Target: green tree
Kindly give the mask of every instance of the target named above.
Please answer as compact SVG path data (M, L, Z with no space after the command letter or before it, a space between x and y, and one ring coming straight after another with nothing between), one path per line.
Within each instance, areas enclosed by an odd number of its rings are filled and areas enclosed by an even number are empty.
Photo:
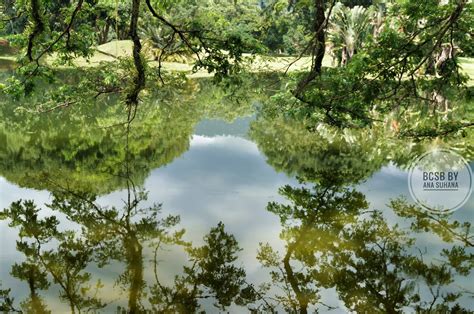
M389 3L381 26L375 36L368 36L365 43L344 69L328 69L322 72L322 61L325 54L329 22L337 10L336 2L322 1L317 0L306 4L313 7L311 38L300 55L308 54L312 55L312 65L308 72L290 76L290 83L281 96L283 100L281 111L289 110L286 106L294 103L296 97L298 106L293 106L303 116L341 127L360 127L370 125L379 120L379 116L394 112L401 115L408 109L422 113L422 108L431 106L436 107L442 102L439 97L457 102L457 98L450 95L466 95L471 103L470 93L465 87L466 79L460 71L457 56L453 51L455 44L468 40L464 34L469 33L470 26L465 23L472 19L472 3L464 1L441 4L437 2L422 3L415 1ZM455 133L461 129L472 127L472 122L458 117L448 116L444 122L435 123L431 120L431 133L438 134ZM434 57L439 65L436 75L425 75L423 69L429 66Z
M142 43L139 34L139 25L148 19L155 19L168 34L166 48L180 44L196 58L196 68L203 68L214 73L218 81L240 71L244 52L252 52L258 49L258 43L243 29L245 22L236 22L234 28L219 24L226 21L220 17L216 21L214 11L197 12L193 19L179 19L178 15L175 21L165 13L180 7L181 3L168 1L160 2L149 0L133 0L128 3L128 8L123 15L129 16L128 37L133 43L132 59L127 62L118 62L120 68L127 71L132 71L132 76L127 79L128 85L125 90L115 89L115 92L123 92L125 104L130 108L138 105L140 92L146 87L147 76L151 76L142 53ZM24 32L15 37L14 43L20 48L23 55L19 60L20 66L3 91L10 94L29 93L42 78L51 78L51 64L46 61L47 57L54 57L55 63L72 65L72 60L79 56L90 58L95 49L96 41L94 27L103 28L110 24L97 25L97 17L104 8L99 6L110 3L79 0L73 3L68 2L52 3L39 0L25 0L20 3L26 7L25 14L28 18L29 26ZM227 15L237 13L252 7L251 5L235 5ZM53 16L53 21L48 21L45 12L55 9L57 4L59 13ZM117 30L121 27L117 18L113 23ZM121 72L117 68L109 67L108 71ZM69 89L74 93L75 85L70 85ZM157 73L161 79L161 66ZM88 82L85 76L84 84ZM110 11L106 14L111 15Z
M337 65L345 65L361 48L366 38L371 32L371 10L358 6L349 9L340 3L337 3L333 9L333 13L330 18L330 22L328 28L328 41L330 44L330 48L337 61Z
M30 297L22 303L22 308L38 313L49 313L37 290L47 290L53 282L60 287L60 298L68 302L72 313L88 310L103 310L108 304L101 300L103 284L99 278L95 285L91 285L92 277L86 268L95 265L101 268L115 261L124 263L124 272L117 278L117 282L127 291L127 307L124 311L132 313L146 312L148 307L142 302L147 294L151 310L169 313L174 312L185 313L197 311L201 307L199 300L214 298L216 307L223 311L232 304L244 305L257 298L255 292L246 282L244 269L236 265L237 255L240 249L235 237L224 230L224 226L221 222L204 237L204 246L194 247L189 243L182 240L185 230L176 228L180 218L176 216L160 217L161 205L142 208L139 204L146 199L146 193L134 192L133 183L130 181L129 197L123 209L101 207L95 201L95 196L67 190L56 193L52 202L49 206L55 212L64 214L72 222L80 226L80 232L71 230L59 231L60 223L54 216L38 219L39 210L32 201L17 201L0 213L0 220L8 219L10 227L17 227L22 240L17 242L17 249L25 255L25 261L12 266L12 275L28 283L30 290ZM182 275L177 275L173 286L164 286L159 277L159 254L161 250L173 245L184 246L189 257L188 266L184 266ZM148 246L154 250L153 268L156 282L153 284L145 279L145 250ZM4 300L3 309L14 309L13 300L8 295L11 290L1 290Z
M90 273L83 271L92 258L90 249L85 249L87 244L76 238L73 232L60 232L57 228L60 222L54 217L49 217L42 219L38 218L39 209L30 201L20 201L12 203L10 207L0 213L0 219L10 219L9 227L18 227L21 240L17 241L17 250L25 254L25 261L20 264L12 265L12 275L28 283L30 291L30 297L22 303L22 307L38 313L48 313L37 290L44 290L50 286L48 275L60 288L60 298L68 302L71 312L74 313L83 309L99 309L104 306L98 299L88 297L87 292L92 288L88 285L90 278ZM43 247L55 238L61 242L56 249L47 249Z

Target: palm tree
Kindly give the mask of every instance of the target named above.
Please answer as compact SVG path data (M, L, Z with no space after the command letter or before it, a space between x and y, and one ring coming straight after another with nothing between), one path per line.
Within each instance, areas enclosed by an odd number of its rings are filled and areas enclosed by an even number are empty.
M333 9L333 13L329 21L328 34L328 39L329 45L333 59L337 60L337 65L345 65L361 47L364 41L372 31L372 10L359 6L355 6L351 8L345 6L341 3L337 3Z

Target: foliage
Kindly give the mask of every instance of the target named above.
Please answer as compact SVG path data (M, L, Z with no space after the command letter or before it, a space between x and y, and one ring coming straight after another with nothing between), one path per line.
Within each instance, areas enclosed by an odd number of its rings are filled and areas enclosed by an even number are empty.
M16 311L14 307L13 306L14 300L10 295L11 289L0 289L0 311L7 312L11 312ZM1 284L0 286L1 288Z
M20 201L12 203L10 207L0 212L0 220L8 219L10 227L18 228L21 240L17 242L17 249L25 255L25 261L12 266L12 275L28 283L31 296L22 303L23 308L42 313L48 311L38 291L47 289L53 284L58 285L60 289L60 297L69 304L71 312L103 309L108 305L99 298L104 287L100 279L92 286L92 275L85 269L94 265L100 268L117 261L125 264L123 273L117 278L117 282L128 292L128 312L146 311L141 301L147 293L148 282L144 276L144 247L154 248L155 256L153 261L156 283L149 285L149 300L153 311L175 311L184 312L195 311L200 308L199 300L211 297L215 298L217 307L223 311L234 302L245 286L245 270L235 265L236 255L240 250L236 239L225 231L221 222L204 237L205 244L200 247L193 247L182 239L185 229L176 229L180 217L172 216L160 218L161 206L157 204L144 208L139 205L146 200L146 193L129 189L129 200L122 209L102 207L95 202L96 197L90 194L67 190L56 193L52 202L48 207L58 214L60 213L80 228L60 231L60 222L54 215L41 219L37 216L40 211L32 201ZM191 266L184 266L182 276L176 276L174 287L167 287L160 282L157 271L157 254L166 246L173 245L184 246L188 253ZM5 309L13 309L13 299L8 297L9 290L2 291Z
M461 243L442 250L438 258L429 258L420 250L416 250L416 232L434 231L451 243L455 238L442 236L449 233L472 239L472 235L457 221L447 222L449 218L440 220L435 217L425 218L425 228L419 225L420 221L413 224L410 230L389 223L382 211L375 210L366 212L368 205L363 194L354 190L335 186L315 185L310 188L285 186L280 191L290 202L290 204L269 203L267 210L279 216L283 229L281 236L286 243L285 252L279 253L267 244L261 244L258 258L263 266L270 269L273 284L281 287L283 293L276 298L286 311L307 313L312 305L326 306L330 309L336 308L321 301L320 289L334 288L347 309L358 312L396 313L411 310L420 312L445 311L467 311L456 303L465 291L455 289L452 284L457 277L469 275L473 263L472 244L456 238ZM426 212L422 209L402 201L393 201L391 205L397 214L409 218L414 214L423 216ZM429 290L428 294L420 293L425 289Z
M339 3L333 5L324 1L315 1L321 5L325 4L328 25L314 16L311 20L318 23L319 32L309 28L313 35L301 53L312 53L312 67L309 72L289 75L290 81L271 101L278 112L293 114L312 123L324 122L342 128L352 128L367 127L384 120L387 115L394 115L397 121L407 120L420 127L399 134L416 137L458 134L472 126L471 117L463 114L472 101L469 90L465 87L466 78L459 70L457 44L466 43L466 22L472 19L472 3L464 1L457 3L440 4L433 2L421 4L415 1L389 3L385 6L371 7L367 9L357 6L350 9ZM346 67L321 69L323 53L324 46ZM430 107L434 115L428 114ZM408 123L403 129L411 128Z
M59 299L68 304L71 312L110 310L110 305L100 297L105 285L90 270L113 265L121 269L114 282L122 291L127 304L118 305L117 312L199 312L208 298L219 312L240 306L255 312L283 310L302 313L335 306L325 304L322 291L331 288L348 311L360 312L468 312L458 304L466 293L453 284L457 278L470 276L473 264L471 223L454 220L449 214L430 214L400 198L390 201L388 210L370 208L364 194L354 188L388 163L404 169L415 156L433 147L451 146L468 158L472 158L472 88L466 87L467 77L460 70L457 51L460 46L464 55L472 54L473 1L352 1L298 0L294 1L166 0L76 0L4 0L1 10L0 35L18 57L13 72L1 73L0 174L20 186L52 191L49 216L32 201L18 200L0 212L0 220L8 220L9 227L18 230L17 250L24 259L12 265L11 275L27 284L29 294L16 301L10 288L0 290L0 310L50 313L43 295L46 290L57 289ZM144 205L148 195L140 189L150 170L167 164L186 151L195 126L202 118L222 118L228 121L254 112L249 96L263 102L256 120L252 123L250 135L275 169L297 177L300 184L279 189L286 202L270 202L266 209L279 218L284 249L280 252L264 242L256 256L272 278L259 286L247 282L246 270L238 259L241 250L237 238L227 232L222 222L208 231L199 247L185 241L179 217L163 215L161 204ZM292 54L298 59L309 55L312 62L308 71L286 74L275 93L260 76L245 75L248 59L265 52ZM113 39L125 39L132 43L131 55L85 69L75 65L78 57L89 60L98 45ZM183 74L165 73L161 64L165 61L194 62L194 70L207 69L222 89L201 80L187 80ZM160 255L170 246L181 248L186 260L172 281L163 280L160 273ZM127 193L123 207L98 205L97 196L120 189ZM420 239L429 235L444 247L427 252L418 247ZM329 49L344 67L323 68L323 58ZM406 221L407 226L390 221L389 216ZM157 62L147 62L150 53Z
M30 201L12 203L9 209L4 210L0 214L1 219L11 218L10 227L18 227L21 240L17 241L17 250L25 255L25 261L12 266L12 275L29 283L30 297L22 303L23 308L42 313L48 312L37 291L47 289L50 285L48 275L52 277L53 281L61 287L60 298L68 302L72 312L86 308L93 309L99 309L105 306L99 300L86 296L91 288L88 284L90 279L90 273L83 271L92 258L90 249L84 249L88 244L80 240L71 232L60 232L57 228L59 221L54 217L48 217L40 220L38 216L39 209ZM54 240L61 241L55 250L45 249L44 245Z
M367 37L371 32L371 17L372 13L370 9L366 9L360 6L356 6L350 9L338 2L333 9L333 13L330 18L330 23L328 27L328 41L333 54L335 55L338 63L344 65L360 50Z
M288 1L278 0L273 0L264 8L263 13L264 19L262 22L262 31L260 39L270 52L277 53L296 54L303 50L305 43L309 40L310 36L308 30L310 30L312 10L307 4L298 2L292 3Z
M383 167L392 163L398 167L407 169L413 159L436 147L454 149L468 160L472 160L472 132L467 131L465 137L460 138L454 134L447 135L442 139L433 140L429 137L420 139L410 139L398 136L398 131L391 127L389 121L382 123L374 123L370 129L346 129L342 130L322 123L314 124L313 120L305 120L301 121L298 117L284 116L275 111L274 106L264 104L258 117L251 125L250 136L257 144L259 148L266 157L268 163L278 171L284 172L291 176L296 176L307 182L315 182L323 184L327 182L351 184L358 184L366 180ZM413 126L413 119L410 123L406 122L406 126Z
M209 80L187 81L177 78L175 83L146 96L144 101L147 105L136 112L129 134L127 134L125 126L127 113L115 93L106 93L97 97L93 96L84 96L98 86L104 91L113 90L127 78L108 75L105 69L100 71L94 72L96 84L76 85L78 98L82 94L80 102L73 102L74 96L62 85L45 85L43 93L36 93L28 97L28 103L22 96L17 100L10 98L2 99L0 131L1 154L0 173L9 181L24 187L54 191L60 186L67 186L73 190L93 192L97 194L104 194L124 187L125 183L122 177L125 171L125 163L127 159L135 182L141 186L151 170L167 164L189 149L190 138L197 123L204 118L222 119L230 121L241 115L250 115L253 109L251 100L260 97L257 89L250 93L248 89L227 89L222 86L216 86ZM248 77L244 84L250 87L257 78ZM123 148L128 139L129 146L128 154ZM57 102L64 103L63 107L55 108ZM75 79L66 72L63 76L69 76L73 83ZM54 102L47 103L48 98L55 98Z

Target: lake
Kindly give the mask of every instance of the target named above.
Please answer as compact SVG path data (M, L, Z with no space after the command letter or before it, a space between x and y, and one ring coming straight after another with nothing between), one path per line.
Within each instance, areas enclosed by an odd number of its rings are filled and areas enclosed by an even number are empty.
M250 308L269 311L267 301L280 311L302 306L301 292L306 290L310 309L345 314L358 300L369 308L382 299L400 301L399 310L411 312L417 304L444 304L448 292L463 291L456 302L473 311L472 274L459 268L470 265L459 250L445 259L458 262L447 265L441 257L441 251L463 245L462 224L473 220L474 197L453 213L438 218L457 225L449 226L410 207L413 203L407 183L409 163L418 155L435 147L452 147L472 164L472 141L445 141L441 139L419 142L389 138L385 127L363 130L339 131L323 125L311 129L302 121L283 116L264 113L261 109L271 95L259 88L258 79L236 89L215 87L209 80L195 80L145 95L133 121L127 121L127 108L114 96L106 96L86 105L69 105L54 109L29 107L26 101L2 101L2 121L0 128L0 209L20 200L33 200L39 210L35 212L31 204L18 203L0 219L0 289L9 289L16 308L22 302L26 308L65 312L91 309L100 312L165 312L182 311L199 306L206 312L220 312L224 304L229 312L247 312ZM381 216L371 216L374 209L380 210ZM381 292L374 293L369 284L375 285ZM419 231L410 224L417 219ZM464 251L473 254L472 245ZM252 297L243 297L242 290ZM223 222L225 232L218 228Z

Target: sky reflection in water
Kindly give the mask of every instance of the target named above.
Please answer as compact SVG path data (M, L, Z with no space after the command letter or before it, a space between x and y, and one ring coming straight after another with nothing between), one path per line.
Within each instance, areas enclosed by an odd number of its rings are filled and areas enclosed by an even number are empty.
M222 120L204 119L195 126L193 134L189 141L189 149L166 165L151 169L144 182L144 189L150 192L146 204L163 203L163 214L179 215L181 219L180 227L186 228L185 240L190 240L196 245L203 245L202 237L221 220L225 223L227 232L234 234L243 250L239 254L248 277L255 283L268 281L268 273L255 258L260 242L269 242L275 249L283 250L285 244L280 238L281 226L278 216L266 211L267 202L289 203L278 192L279 188L287 184L301 186L294 177L277 171L267 163L267 158L249 138L248 127L255 117L237 118L232 124ZM410 199L407 183L407 172L388 163L357 187L365 195L372 208L384 209L389 200L403 195ZM27 286L9 275L10 267L15 261L22 260L22 254L16 251L15 244L17 231L7 227L7 221L0 221L0 236L2 240L0 254L0 276L4 287L11 287L19 299L28 294ZM48 192L22 188L0 177L0 208L6 208L14 201L21 199L33 199L38 204L51 203L51 198ZM180 271L185 257L181 249L173 249L164 253L160 267L165 282L171 283L174 274ZM102 269L93 271L111 288L117 275L121 272L120 266L115 263ZM122 206L127 191L122 190L109 193L99 198L97 203L109 206ZM453 218L463 221L472 221L474 202L472 196L470 201L453 215ZM58 303L55 289L49 289L45 299L53 310L67 309L67 305ZM424 234L418 238L421 247L440 248L439 238ZM335 298L334 291L323 292L329 303L343 307L342 303ZM407 224L394 214L386 213L390 223ZM468 288L471 277L460 279L455 283ZM466 297L460 300L463 305L472 307L471 300ZM204 309L212 310L211 301L204 301ZM42 215L57 214L47 209L43 209ZM64 223L62 227L67 228L70 223L59 217ZM145 279L152 279L150 272L145 272ZM109 297L113 300L116 292L110 291ZM345 311L338 309L335 313Z

